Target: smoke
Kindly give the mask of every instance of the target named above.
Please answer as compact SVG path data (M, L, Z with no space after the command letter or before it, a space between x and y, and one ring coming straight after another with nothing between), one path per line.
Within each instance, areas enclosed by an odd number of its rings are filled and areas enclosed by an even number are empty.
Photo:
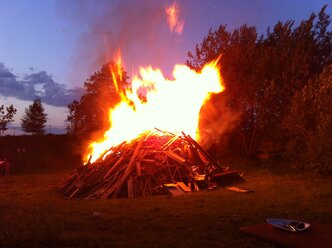
M105 0L93 1L83 0L79 1L63 0L59 0L57 4L60 15L81 31L80 38L72 58L72 71L74 78L78 75L85 75L85 79L100 68L104 64L109 61L114 59L114 54L120 50L123 58L125 69L130 75L137 72L137 67L151 65L160 67L164 67L166 71L171 69L171 65L185 61L175 61L181 56L174 47L181 40L177 34L172 34L169 30L165 10L170 1L159 1L143 0L139 1L121 0Z
M200 135L200 143L204 148L208 149L215 145L219 146L219 150L221 150L229 144L229 138L228 134L236 127L241 116L241 112L235 113L232 109L227 106L225 98L223 93L213 96L202 108L200 114L200 121L199 125Z

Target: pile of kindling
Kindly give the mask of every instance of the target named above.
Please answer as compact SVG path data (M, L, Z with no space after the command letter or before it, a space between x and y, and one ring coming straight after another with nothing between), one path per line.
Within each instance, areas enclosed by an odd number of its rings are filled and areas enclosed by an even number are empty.
M73 171L61 187L61 193L69 199L74 198L82 198L89 199L100 198L104 199L126 197L130 198L137 197L145 197L160 194L169 193L173 195L180 195L185 193L202 189L212 189L217 187L222 184L224 179L230 177L239 178L236 170L231 171L228 167L222 167L207 154L197 142L188 135L182 133L178 135L156 129L156 130L145 133L130 142L125 142L106 151L104 155L94 162L85 164Z

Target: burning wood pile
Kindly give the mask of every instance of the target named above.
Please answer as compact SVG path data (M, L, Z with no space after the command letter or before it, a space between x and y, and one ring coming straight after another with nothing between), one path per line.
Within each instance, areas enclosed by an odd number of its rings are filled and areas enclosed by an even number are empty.
M170 79L164 77L159 69L145 68L140 68L139 75L134 77L130 87L123 89L118 88L117 76L121 70L121 63L111 69L112 77L115 88L121 100L118 104L109 110L110 127L104 134L102 138L90 143L88 152L91 156L87 163L74 171L61 188L63 195L68 198L94 198L145 197L168 192L173 195L179 195L185 192L197 191L203 188L212 189L232 178L239 178L235 171L231 171L218 165L199 145L195 140L189 137L197 134L201 108L211 95L219 93L225 90L220 77L219 58L207 64L198 72L184 65L176 65L172 74L174 78ZM153 127L159 127L169 132L162 131ZM141 92L144 96L144 101L140 98ZM177 117L175 122L173 116ZM180 130L186 131L181 133Z
M125 142L108 150L98 159L92 163L88 162L87 164L77 168L65 182L61 189L62 194L69 199L74 198L83 198L87 199L98 198L104 199L126 197L130 198L137 197L143 197L166 193L168 192L173 195L179 195L185 192L196 191L204 188L211 189L216 187L221 184L224 178L231 176L239 177L236 171L231 171L218 165L200 146L197 142L188 135L184 134L178 135L156 129L156 130L144 134L130 142Z

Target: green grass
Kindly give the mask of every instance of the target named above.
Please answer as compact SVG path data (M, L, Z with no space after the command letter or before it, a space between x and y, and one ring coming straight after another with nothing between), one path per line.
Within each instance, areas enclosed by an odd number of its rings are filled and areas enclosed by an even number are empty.
M235 193L222 188L212 191L203 191L189 194L179 197L159 196L148 198L108 200L65 200L56 190L70 172L29 174L6 177L0 177L0 247L274 247L271 244L248 237L239 233L238 229L242 226L264 222L269 217L291 218L306 221L312 223L332 223L332 186L330 178L318 178L302 174L278 174L272 173L265 169L246 169L245 181L237 187L253 189L255 193ZM101 216L93 216L93 212L100 212Z

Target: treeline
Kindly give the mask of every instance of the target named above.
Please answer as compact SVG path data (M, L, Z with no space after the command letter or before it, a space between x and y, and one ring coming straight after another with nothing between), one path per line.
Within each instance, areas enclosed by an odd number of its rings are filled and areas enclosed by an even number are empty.
M194 51L188 53L189 59L186 64L198 71L204 64L222 54L220 62L222 76L226 85L226 91L214 99L216 111L220 125L227 122L228 116L240 116L233 122L233 128L227 132L229 143L238 142L235 147L249 156L254 157L258 156L280 158L284 161L301 168L314 168L318 170L332 171L332 137L330 131L332 127L332 34L330 24L330 17L326 12L326 6L317 14L312 14L295 27L294 21L278 22L272 29L268 28L266 35L258 36L256 28L245 25L232 31L228 31L226 26L222 25L216 30L210 30L201 44L197 45ZM220 138L220 143L225 136L224 132Z
M45 127L47 120L47 114L46 114L40 98L36 97L33 101L34 102L25 109L25 113L21 119L21 128L24 132L29 133L36 135L40 135L45 134ZM6 106L0 104L0 137L8 128L8 124L14 121L14 116L18 110L12 105Z
M332 91L332 36L330 24L330 17L326 12L327 5L317 14L312 14L295 27L294 21L279 22L264 35L259 36L255 27L246 25L230 31L224 24L216 30L210 30L201 43L192 51L188 53L187 65L198 71L207 63L221 55L220 66L226 89L223 93L214 96L201 113L202 141L216 153L229 153L257 158L284 161L288 165L294 165L300 168L313 168L317 170L332 171L331 137L332 117L332 103L330 99ZM127 86L127 76L123 69L119 70L114 63L108 63L85 82L86 95L69 105L69 110L67 132L80 140L85 140L97 132L103 132L109 126L107 115L109 108L119 100L114 84L115 78L121 88ZM122 71L118 74L113 76L112 71Z

